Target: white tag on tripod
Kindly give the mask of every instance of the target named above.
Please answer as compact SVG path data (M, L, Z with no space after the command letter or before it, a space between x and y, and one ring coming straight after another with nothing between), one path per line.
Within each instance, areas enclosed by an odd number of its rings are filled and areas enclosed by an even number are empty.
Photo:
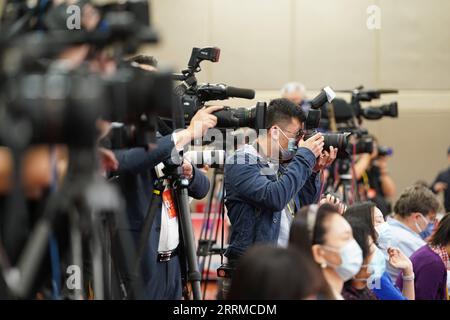
M179 236L178 219L176 209L174 206L173 199L171 196L171 190L167 187L163 190L163 201L161 211L161 225L159 242L158 249L159 252L163 252L173 250L178 246L179 242ZM168 199L164 199L164 193L167 197L170 193L170 199L172 199L171 203L166 203L166 200L169 201Z

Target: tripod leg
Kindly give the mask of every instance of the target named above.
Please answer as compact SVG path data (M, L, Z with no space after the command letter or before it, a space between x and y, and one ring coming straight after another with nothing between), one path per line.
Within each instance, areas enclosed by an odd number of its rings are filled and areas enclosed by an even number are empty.
M218 195L219 197L217 203L221 204L219 205L218 212L214 214L215 217L212 224L210 234L208 239L211 243L216 244L218 239L219 230L219 226L221 222L221 218L223 207L222 205L223 201L224 191L224 187L223 180L220 180L219 187L219 191ZM212 258L213 253L210 252L206 269L206 275L203 280L203 269L202 272L202 282L204 279L203 294L203 299L207 298L206 297L206 293L209 279L209 271L211 266Z
M201 300L201 289L200 285L201 277L199 270L198 262L196 254L195 242L191 218L189 207L188 196L188 192L186 187L182 187L176 190L175 191L178 207L180 221L182 233L183 241L186 251L186 255L188 267L188 280L191 284L193 292L193 300Z
M82 284L80 289L74 288L74 300L83 300L85 296L83 288L84 280L83 264L82 243L82 238L80 226L80 218L76 209L72 208L69 213L70 229L70 241L71 245L72 265L79 267L81 279L78 279L81 284Z
M105 300L104 291L104 286L103 263L103 253L101 241L100 237L101 233L101 228L99 222L97 213L92 212L91 218L92 218L90 250L92 261L93 287L95 300Z

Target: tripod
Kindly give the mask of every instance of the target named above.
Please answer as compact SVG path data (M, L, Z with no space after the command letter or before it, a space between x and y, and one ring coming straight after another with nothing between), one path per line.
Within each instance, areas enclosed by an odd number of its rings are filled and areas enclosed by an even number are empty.
M52 232L57 233L61 230L54 229L56 220L62 217L67 219L69 227L69 264L78 268L80 278L78 282L82 284L84 279L83 238L87 241L92 264L91 270L94 295L95 299L103 299L112 298L111 291L112 269L115 262L111 257L110 248L114 245L125 261L133 261L134 247L130 239L123 235L112 238L112 233L116 224L126 225L127 221L123 216L124 208L117 191L100 177L95 174L95 151L90 148L71 148L68 172L61 189L52 194L47 203L43 214L36 224L21 253L16 267L3 268L3 272L8 289L15 297L24 298L28 297L31 289L36 280L36 276L46 252L49 236ZM87 295L82 286L74 289L73 299L86 299ZM140 296L139 282L137 277L131 281L131 293L136 296Z
M223 264L223 255L224 251L223 247L224 239L224 195L223 172L223 168L219 167L214 169L212 181L212 185L204 215L204 219L199 240L199 245L197 253L202 276L203 290L203 299L205 299L209 278L209 272L211 265L213 255L221 254L221 264ZM210 225L213 203L217 191L217 201L219 204L218 210L212 218L212 222ZM219 234L219 227L222 226L221 236L222 238L221 243L222 243L221 247L216 247Z
M356 189L357 182L355 181L353 165L352 160L346 158L337 160L334 169L334 183L330 184L333 186L333 192L336 193L340 192L342 195L342 199L344 203L351 204L359 200L358 193Z
M156 200L163 190L166 185L171 187L179 219L180 246L183 250L185 255L180 258L180 263L184 268L184 256L187 260L187 270L183 270L182 273L186 272L187 276L187 280L191 285L194 300L201 300L201 294L200 285L201 277L198 265L195 247L195 242L190 212L188 190L189 182L183 173L181 156L178 158L180 166L171 161L164 162L164 167L160 173L156 167L157 175L159 179L156 183L152 197L150 201L148 212L145 218L138 247L138 255L134 265L135 270L139 266L145 252L149 239L153 221L161 202ZM189 291L185 291L185 298L190 299Z
M187 261L187 280L191 285L194 300L201 300L201 290L200 285L201 277L197 260L195 246L195 242L189 205L188 189L189 182L183 174L182 166L180 165L167 164L164 172L168 178L173 189L173 193L177 207L179 217L182 242L182 246L185 250L185 254Z

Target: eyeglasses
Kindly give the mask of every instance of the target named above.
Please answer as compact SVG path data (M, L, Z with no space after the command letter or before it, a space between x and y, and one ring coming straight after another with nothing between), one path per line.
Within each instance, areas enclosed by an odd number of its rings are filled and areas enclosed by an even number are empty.
M284 131L289 133L294 136L294 137L296 140L300 140L301 138L304 134L304 133L303 129L298 129L300 130L296 133L294 133L288 130L284 130L280 128L280 129L284 134ZM287 136L286 138L288 138Z

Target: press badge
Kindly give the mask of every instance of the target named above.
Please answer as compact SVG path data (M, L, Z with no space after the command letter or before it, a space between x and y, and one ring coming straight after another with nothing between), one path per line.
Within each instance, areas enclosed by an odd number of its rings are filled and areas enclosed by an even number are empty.
M174 202L172 195L171 189L166 187L167 188L163 191L162 198L163 202L168 214L169 218L171 219L176 217L178 215L177 214Z

